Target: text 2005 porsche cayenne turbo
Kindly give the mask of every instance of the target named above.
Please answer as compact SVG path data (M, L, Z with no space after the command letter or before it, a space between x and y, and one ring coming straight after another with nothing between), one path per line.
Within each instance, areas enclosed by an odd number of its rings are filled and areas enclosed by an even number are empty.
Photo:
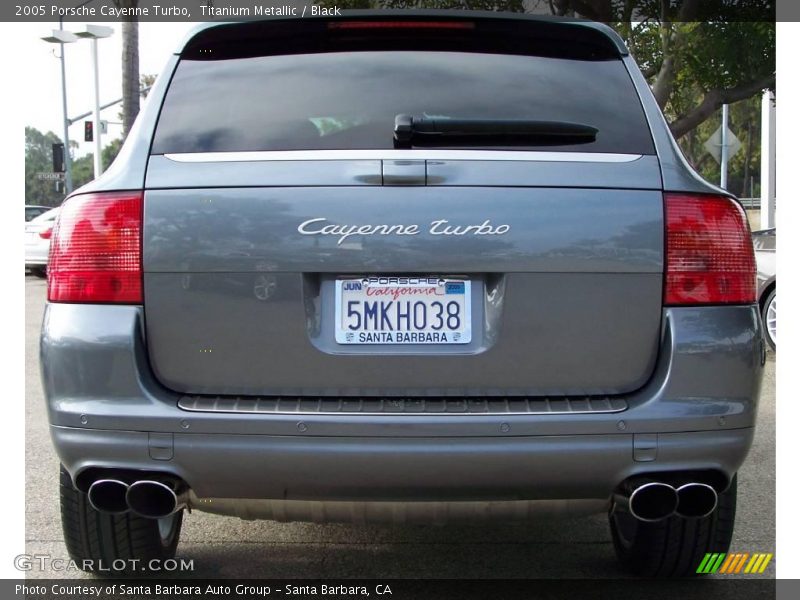
M62 518L68 550L75 559L162 558L174 555L185 508L248 518L327 521L413 521L607 512L617 555L634 573L666 576L693 573L706 552L726 552L733 532L738 471L753 437L764 349L755 294L755 266L747 222L738 201L704 182L686 165L633 58L612 29L594 23L471 13L379 13L301 20L273 20L200 26L169 60L112 169L67 199L52 237L47 306L40 346L53 443L60 457Z

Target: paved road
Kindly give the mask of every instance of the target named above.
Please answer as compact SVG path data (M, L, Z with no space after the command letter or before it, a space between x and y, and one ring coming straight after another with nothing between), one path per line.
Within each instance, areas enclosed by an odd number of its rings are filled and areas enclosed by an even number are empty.
M246 521L196 512L186 517L178 555L194 559L195 575L208 577L319 578L352 577L399 578L477 578L527 577L534 578L613 577L622 575L616 563L605 516L530 524L496 524L437 527L362 527L339 525L285 524ZM26 526L27 552L68 558L62 539L58 508L58 461L50 442L39 376L37 343L45 297L44 281L28 276L26 280L26 425L27 493ZM775 540L775 356L770 354L764 381L758 428L752 452L740 475L739 508L732 550L774 552ZM85 577L82 573L29 572L28 577Z

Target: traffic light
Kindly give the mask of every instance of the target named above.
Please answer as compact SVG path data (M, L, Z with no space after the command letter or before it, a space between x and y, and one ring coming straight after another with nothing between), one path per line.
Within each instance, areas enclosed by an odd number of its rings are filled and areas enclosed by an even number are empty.
M58 173L63 173L65 170L64 143L53 143L52 146L53 172Z
M93 121L84 121L84 141L89 142L93 141Z

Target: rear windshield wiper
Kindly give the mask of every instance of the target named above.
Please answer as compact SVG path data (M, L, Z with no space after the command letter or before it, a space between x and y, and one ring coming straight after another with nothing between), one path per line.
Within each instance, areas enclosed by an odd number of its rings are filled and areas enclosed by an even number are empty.
M564 145L590 143L594 141L599 130L589 125L562 121L551 121L520 119L477 119L420 117L402 114L395 116L394 137L394 147L399 148L410 148L414 146L453 146L464 145L487 146L510 145Z

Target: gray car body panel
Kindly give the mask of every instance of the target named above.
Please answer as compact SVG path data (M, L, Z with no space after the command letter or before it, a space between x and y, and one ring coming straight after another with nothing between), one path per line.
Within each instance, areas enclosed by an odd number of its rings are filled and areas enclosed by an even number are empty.
M554 395L617 394L634 390L647 382L655 362L660 321L663 262L663 210L657 159L653 155L607 163L593 154L572 159L520 160L475 159L487 152L440 152L431 160L425 151L415 151L419 162L425 161L429 185L380 185L378 160L313 160L315 152L297 153L297 161L270 160L271 152L202 162L202 154L189 163L160 156L151 157L145 199L144 254L146 323L151 362L159 380L172 390L205 394L390 395ZM373 273L462 274L473 279L473 338L471 344L437 348L421 346L342 347L333 342L333 280L336 275ZM336 236L299 235L298 225L316 217L331 223L415 224L421 229L418 236L353 236L343 241ZM454 226L480 223L509 224L510 230L503 236L434 236L425 230L429 223L446 218ZM274 288L274 298L260 302L254 291L266 275ZM582 187L574 187L573 170L580 169ZM592 298L591 312L584 302L567 300Z
M245 413L213 413L181 411L176 404L182 395L167 389L157 381L149 365L142 307L131 306L51 304L46 307L42 341L42 372L52 425L161 432L185 432L182 421L187 420L193 432L280 435L300 435L295 426L300 419L310 426L302 435L387 436L460 436L497 435L506 415L388 415L381 418L361 415L318 416L313 414L257 415ZM652 378L638 391L624 395L630 408L621 414L514 415L512 430L515 435L609 434L618 432L618 421L625 420L627 433L673 432L752 427L755 423L763 349L757 308L735 307L665 308L657 363Z
M632 474L657 471L715 469L731 477L746 456L756 418L763 350L757 310L753 307L666 308L659 361L651 380L639 391L625 396L630 407L623 413L542 415L418 415L350 415L213 413L184 411L177 407L180 395L163 388L149 370L141 307L50 304L46 310L42 348L43 381L47 395L51 430L58 454L73 476L88 467L127 468L164 471L184 476L199 495L214 497L259 497L281 485L293 490L298 477L303 482L296 498L326 498L326 488L310 485L316 470L306 460L317 451L326 454L325 471L351 484L361 473L401 467L387 465L382 453L404 449L406 474L418 484L419 498L491 498L490 488L471 492L463 479L449 493L441 485L440 472L468 468L474 477L503 484L502 497L592 497L610 493L616 484ZM531 479L518 467L518 459L549 473L541 479ZM166 460L151 452L166 442L175 453ZM634 460L640 443L652 453L643 460ZM340 499L359 495L354 487L335 496ZM376 497L373 487L362 486L363 497ZM258 468L276 477L251 477ZM495 459L514 469L495 470ZM272 467L268 456L281 456ZM361 451L375 445L376 452ZM394 493L383 499L398 499Z
M304 393L297 381L305 360L312 393L409 393L399 373L388 373L390 386L376 378L365 357L332 352L321 321L315 325L313 294L340 272L375 272L400 266L420 271L411 246L399 240L358 248L361 264L317 247L315 269L302 269L293 250L298 218L323 208L323 192L334 198L361 198L371 193L387 199L385 214L398 216L397 198L450 198L455 191L470 199L492 191L502 216L511 215L513 197L528 197L543 206L547 195L590 205L575 188L591 189L591 198L607 198L625 187L612 211L629 228L651 223L661 191L725 194L696 175L684 160L645 81L617 35L603 25L578 23L604 32L616 44L640 96L658 154L616 164L589 163L578 173L574 164L536 160L527 163L427 157L422 178L417 173L395 189L386 180L388 157L335 162L304 157L299 163L256 160L180 164L171 158L149 155L152 134L166 89L180 57L170 57L114 164L104 175L75 193L147 189L145 236L145 307L48 304L42 329L41 364L52 437L60 458L73 477L92 467L164 471L182 477L199 497L340 500L475 500L553 498L606 498L630 475L663 471L713 470L730 479L747 456L755 424L764 351L757 306L662 308L656 299L661 285L663 233L638 241L624 235L617 254L603 256L598 249L622 231L595 223L582 231L601 235L582 247L579 231L560 229L567 252L551 263L542 259L548 246L533 236L512 235L507 266L498 264L485 245L467 242L456 252L430 254L427 269L470 272L476 276L478 295L499 281L525 289L580 291L580 278L610 277L605 297L597 300L604 318L611 318L614 351L623 347L613 306L626 293L657 309L634 307L630 316L643 328L636 355L621 353L627 362L602 378L609 359L597 335L587 347L548 365L546 352L537 350L533 373L504 373L512 383L498 393L615 394L627 402L625 411L564 414L259 414L187 411L178 406L192 364L201 390L222 394L242 391ZM203 314L235 319L236 327L220 338L232 345L240 334L257 364L232 371L245 383L239 389L179 354L197 350L180 320L179 299L189 299ZM295 329L286 345L298 362L274 376L286 384L273 388L246 378L265 366L270 353L254 354L256 300L238 298L253 275L274 274L284 295L270 300L288 313L281 325ZM431 361L453 365L464 394L491 394L474 362L500 370L504 342L488 330L464 356L379 356L374 359L401 366L407 379L424 377L412 394L459 393L454 384L437 391ZM245 221L257 218L253 207L263 198L284 199L283 222L263 224L277 242L270 248L249 233ZM212 207L232 198L248 215L224 231L212 230L215 248L205 248L192 227L213 227ZM185 239L163 222L167 201L191 210L167 216L189 230ZM182 333L171 339L173 356L158 355L171 316ZM305 184L308 193L287 205L288 186ZM554 317L578 316L566 297ZM566 378L579 363L583 380L570 388ZM499 314L484 303L478 315L489 322ZM320 390L326 369L337 389ZM624 203L628 192L643 200L639 207ZM556 327L543 324L539 332L546 339ZM521 311L523 305L516 300L502 310ZM161 303L174 303L159 315Z
M152 459L153 435L145 432L78 429L53 426L50 431L61 459L71 473L79 473L87 467L127 468L168 472L186 481L199 498L308 500L327 501L412 501L453 502L489 500L606 499L619 482L634 476L659 472L714 471L729 476L739 468L752 442L753 429L728 429L711 432L660 433L656 446L647 450L658 453L658 461L635 461L632 453L636 438L631 434L457 438L425 437L404 438L318 437L176 433L168 441L172 460ZM204 511L202 500L192 507Z

